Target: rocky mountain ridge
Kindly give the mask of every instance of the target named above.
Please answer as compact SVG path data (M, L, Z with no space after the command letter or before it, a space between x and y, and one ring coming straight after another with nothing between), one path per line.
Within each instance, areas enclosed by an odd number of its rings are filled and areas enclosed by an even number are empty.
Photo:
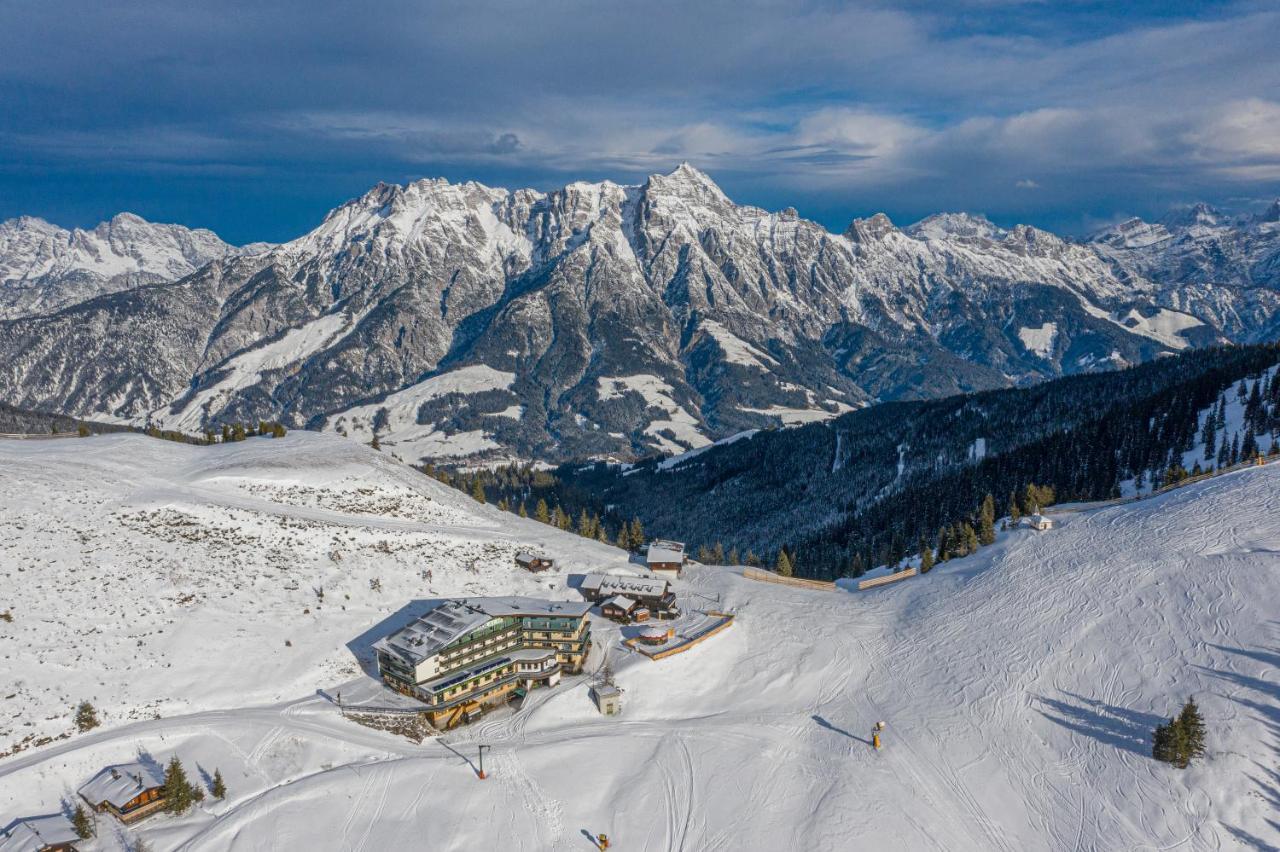
M64 229L37 217L24 216L0 222L0 320L50 313L97 296L131 289L142 284L168 282L182 278L211 261L226 256L263 250L267 244L257 244L240 248L224 243L212 230L187 228L180 225L151 223L131 213L121 213L91 229Z
M226 253L175 282L135 287L0 324L0 397L28 407L154 423L195 431L229 420L268 418L373 439L405 459L570 458L681 452L743 430L821 420L872 402L1006 386L1143 361L1190 346L1274 339L1278 331L1280 237L1267 221L1251 223L1240 270L1226 260L1194 270L1163 252L1127 223L1088 242L1070 241L1027 225L1003 230L980 217L945 213L900 230L883 215L855 221L839 235L788 210L775 213L732 202L706 174L686 165L637 186L578 182L549 193L434 180L379 186L337 208L311 234L251 253ZM1226 230L1161 223L1179 253L1228 239Z

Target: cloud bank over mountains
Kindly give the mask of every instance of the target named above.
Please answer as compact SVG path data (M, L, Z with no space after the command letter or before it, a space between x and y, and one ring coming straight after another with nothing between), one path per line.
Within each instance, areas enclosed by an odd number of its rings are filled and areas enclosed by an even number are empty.
M1246 208L1280 188L1280 10L1262 3L1134 4L952 3L944 12L929 4L731 3L548 4L529 5L387 3L367 14L336 3L227 4L198 10L179 3L123 3L97 8L56 0L40 7L0 9L0 106L10 118L0 136L2 216L30 213L85 225L122 206L212 227L234 241L295 237L319 212L371 182L433 175L555 187L572 175L630 180L688 160L716 173L734 195L767 207L790 202L836 229L853 216L882 209L906 221L941 208L976 210L1066 230L1199 198Z

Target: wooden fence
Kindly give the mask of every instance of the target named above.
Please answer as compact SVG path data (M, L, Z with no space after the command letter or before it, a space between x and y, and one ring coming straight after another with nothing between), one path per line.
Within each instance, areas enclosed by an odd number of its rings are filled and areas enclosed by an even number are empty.
M874 578L859 581L857 587L859 591L876 587L896 582L917 575L918 571L917 567L910 567L903 570L890 574Z
M743 576L748 579L822 591L835 591L837 587L834 582L782 576L772 571L751 567L744 567Z

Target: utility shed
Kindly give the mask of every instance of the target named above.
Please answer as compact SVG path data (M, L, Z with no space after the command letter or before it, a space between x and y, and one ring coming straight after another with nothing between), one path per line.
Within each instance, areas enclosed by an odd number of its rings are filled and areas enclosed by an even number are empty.
M79 840L70 821L62 814L34 817L16 820L0 832L0 852L76 852L75 844Z
M156 764L139 762L105 767L78 789L78 793L95 811L111 813L126 824L137 821L159 810L164 804L163 786L164 778L162 770Z
M621 711L621 690L613 684L599 684L591 688L591 696L600 713L607 716L618 715Z

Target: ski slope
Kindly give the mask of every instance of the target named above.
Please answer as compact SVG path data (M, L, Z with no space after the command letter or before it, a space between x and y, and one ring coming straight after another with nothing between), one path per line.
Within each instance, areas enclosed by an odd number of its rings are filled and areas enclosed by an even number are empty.
M561 574L533 577L511 569L505 547L541 546L569 568L623 569L621 552L480 506L368 449L326 436L294 433L287 438L200 449L128 436L0 446L0 571L16 620L0 624L0 654L23 688L0 703L5 743L24 730L66 731L73 702L89 693L104 715L104 728L0 758L0 799L8 819L52 811L98 765L144 754L163 761L176 749L194 776L220 768L231 792L184 817L147 820L137 831L158 850L591 849L586 833L606 832L624 850L934 849L987 850L1275 848L1280 842L1280 465L1241 471L1139 502L1063 516L1051 532L1009 531L992 547L901 584L865 593L818 592L747 581L732 570L694 567L676 587L684 606L735 610L734 627L686 653L656 663L618 649L615 629L595 624L597 662L606 648L624 691L622 717L597 716L581 678L533 695L520 713L498 712L471 726L418 744L345 721L324 694L373 695L346 646L411 597L433 594L535 593L571 597ZM1184 772L1148 759L1150 729L1194 694L1209 725L1209 755ZM166 510L182 513L201 529L232 529L247 540L166 542L121 516ZM110 829L91 849L122 849L134 833ZM472 769L480 742L491 746L482 783ZM879 753L866 742L877 719L888 723ZM325 608L318 613L308 584L326 582ZM338 565L325 562L335 537L347 553ZM202 591L194 603L170 601L191 587ZM273 547L287 551L284 568L266 560ZM285 572L301 581L296 593L278 585ZM136 652L133 633L151 633Z

